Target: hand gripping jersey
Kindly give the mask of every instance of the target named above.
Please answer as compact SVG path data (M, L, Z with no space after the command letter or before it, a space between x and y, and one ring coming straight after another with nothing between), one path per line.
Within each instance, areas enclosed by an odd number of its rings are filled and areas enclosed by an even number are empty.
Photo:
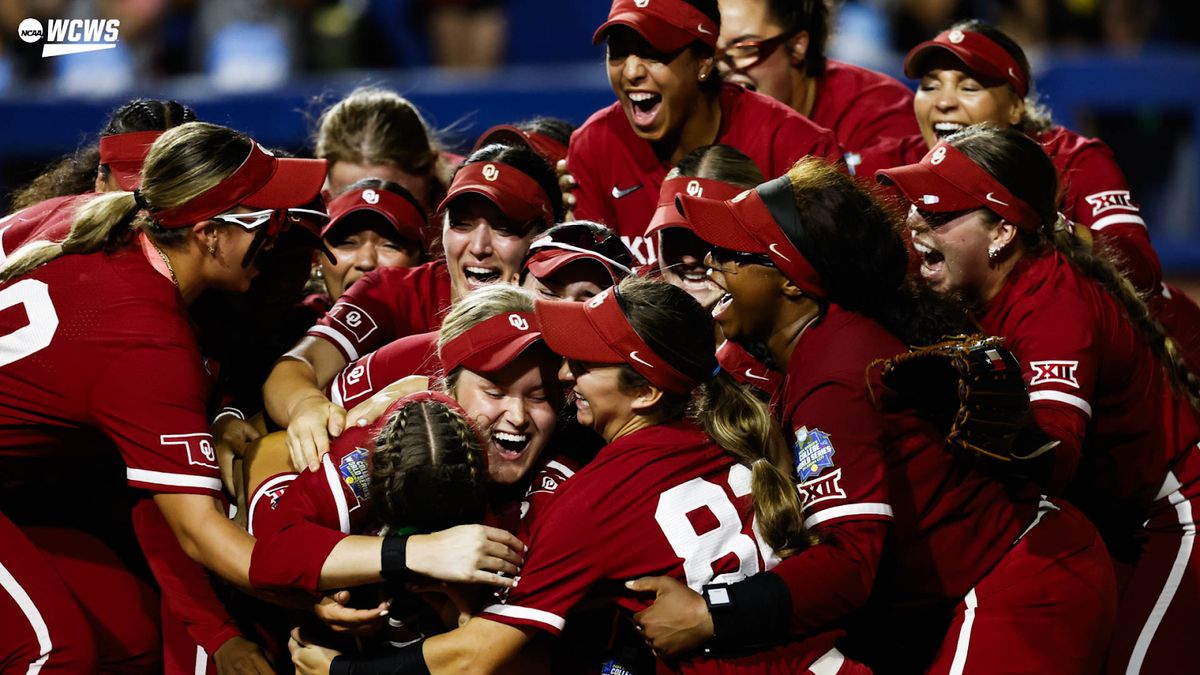
M591 596L607 597L631 613L645 608L649 600L626 592L620 582L648 575L671 575L698 591L706 583L735 581L777 564L778 558L755 533L749 469L730 458L702 431L689 422L677 421L634 432L609 444L560 489L553 503L532 524L525 562L514 586L500 603L485 607L482 615L491 620L561 634L569 610ZM800 673L832 647L833 636L827 634L746 657L719 661L697 656L674 664L682 672L707 673L731 672Z
M221 486L215 452L205 413L206 375L182 298L168 276L154 268L155 249L132 245L112 254L65 255L21 277L0 285L0 466L8 479L47 480L42 470L96 445L76 442L88 432L98 431L117 445L127 467L128 484L157 492L185 492L219 495Z
M654 238L645 238L644 233L656 209L661 185L671 165L657 157L650 144L636 135L618 102L592 115L572 136L567 159L570 172L577 182L575 214L577 218L601 222L616 232L642 265L657 261ZM724 85L720 91L721 127L714 142L732 146L751 158L768 178L781 175L803 156L814 155L836 163L842 159L841 151L833 134L778 101L734 85Z
M308 335L321 338L333 344L350 363L396 339L419 333L437 330L451 301L450 279L444 259L411 268L380 268L366 275L343 294L326 314L308 331Z
M814 106L808 118L816 124L832 131L845 154L846 167L853 173L873 180L874 170L891 167L885 165L886 152L878 158L875 148L881 141L919 135L919 129L913 111L913 92L905 85L891 77L862 67L826 58L825 68L818 80Z

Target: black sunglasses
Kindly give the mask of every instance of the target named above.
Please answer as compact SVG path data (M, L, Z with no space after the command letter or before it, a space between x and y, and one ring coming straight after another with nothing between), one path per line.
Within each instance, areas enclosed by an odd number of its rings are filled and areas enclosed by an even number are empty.
M713 261L719 265L724 265L732 262L739 265L745 265L749 264L775 267L775 263L769 256L762 254L742 252L720 247L715 247L710 250L708 255Z

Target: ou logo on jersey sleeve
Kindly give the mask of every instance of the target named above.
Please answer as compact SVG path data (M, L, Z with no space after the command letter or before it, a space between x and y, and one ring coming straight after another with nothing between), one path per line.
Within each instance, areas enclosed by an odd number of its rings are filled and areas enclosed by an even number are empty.
M377 328L377 324L369 314L360 308L350 303L343 303L339 302L329 311L328 316L346 329L357 341L361 342Z
M188 464L214 469L219 469L216 457L211 434L205 433L193 433L191 434L170 434L160 435L160 443L164 446L183 446L187 456Z

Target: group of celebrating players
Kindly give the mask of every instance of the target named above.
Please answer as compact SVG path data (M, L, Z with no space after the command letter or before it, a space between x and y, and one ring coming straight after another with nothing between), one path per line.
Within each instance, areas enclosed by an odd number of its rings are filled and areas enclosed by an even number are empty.
M135 100L114 112L96 146L71 155L16 194L0 236L0 672L341 673L553 672L574 673L1168 673L1190 671L1189 635L1200 620L1200 556L1193 551L1200 486L1200 308L1164 280L1137 204L1107 145L1050 123L1019 45L978 20L955 25L909 52L903 67L919 88L824 56L830 12L826 0L630 0L616 0L598 31L616 101L578 127L546 118L488 129L465 159L442 151L411 104L385 89L359 89L321 114L313 159L287 157L172 101ZM991 457L950 447L945 421L919 393L890 386L880 365L910 350L969 333L1002 337L983 358L993 370L1020 367L1028 413Z

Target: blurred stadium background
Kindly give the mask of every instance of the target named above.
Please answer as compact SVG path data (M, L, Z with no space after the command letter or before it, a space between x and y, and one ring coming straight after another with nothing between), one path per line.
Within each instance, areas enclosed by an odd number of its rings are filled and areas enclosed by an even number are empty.
M360 84L393 87L417 104L451 150L469 147L477 134L492 125L542 115L561 117L577 124L613 99L602 65L603 48L591 45L591 33L607 14L606 0L0 0L0 188L5 195L37 174L46 164L94 139L109 110L135 96L174 98L194 106L201 118L245 130L265 144L310 153L314 123L321 109ZM1167 273L1181 281L1200 278L1200 150L1196 130L1200 112L1200 30L1194 3L1187 0L850 0L838 3L830 55L898 76L903 52L955 20L975 16L994 22L1019 40L1033 58L1037 87L1059 123L1109 142L1133 186ZM118 18L121 36L116 49L43 59L38 45L18 40L18 24L27 18Z

